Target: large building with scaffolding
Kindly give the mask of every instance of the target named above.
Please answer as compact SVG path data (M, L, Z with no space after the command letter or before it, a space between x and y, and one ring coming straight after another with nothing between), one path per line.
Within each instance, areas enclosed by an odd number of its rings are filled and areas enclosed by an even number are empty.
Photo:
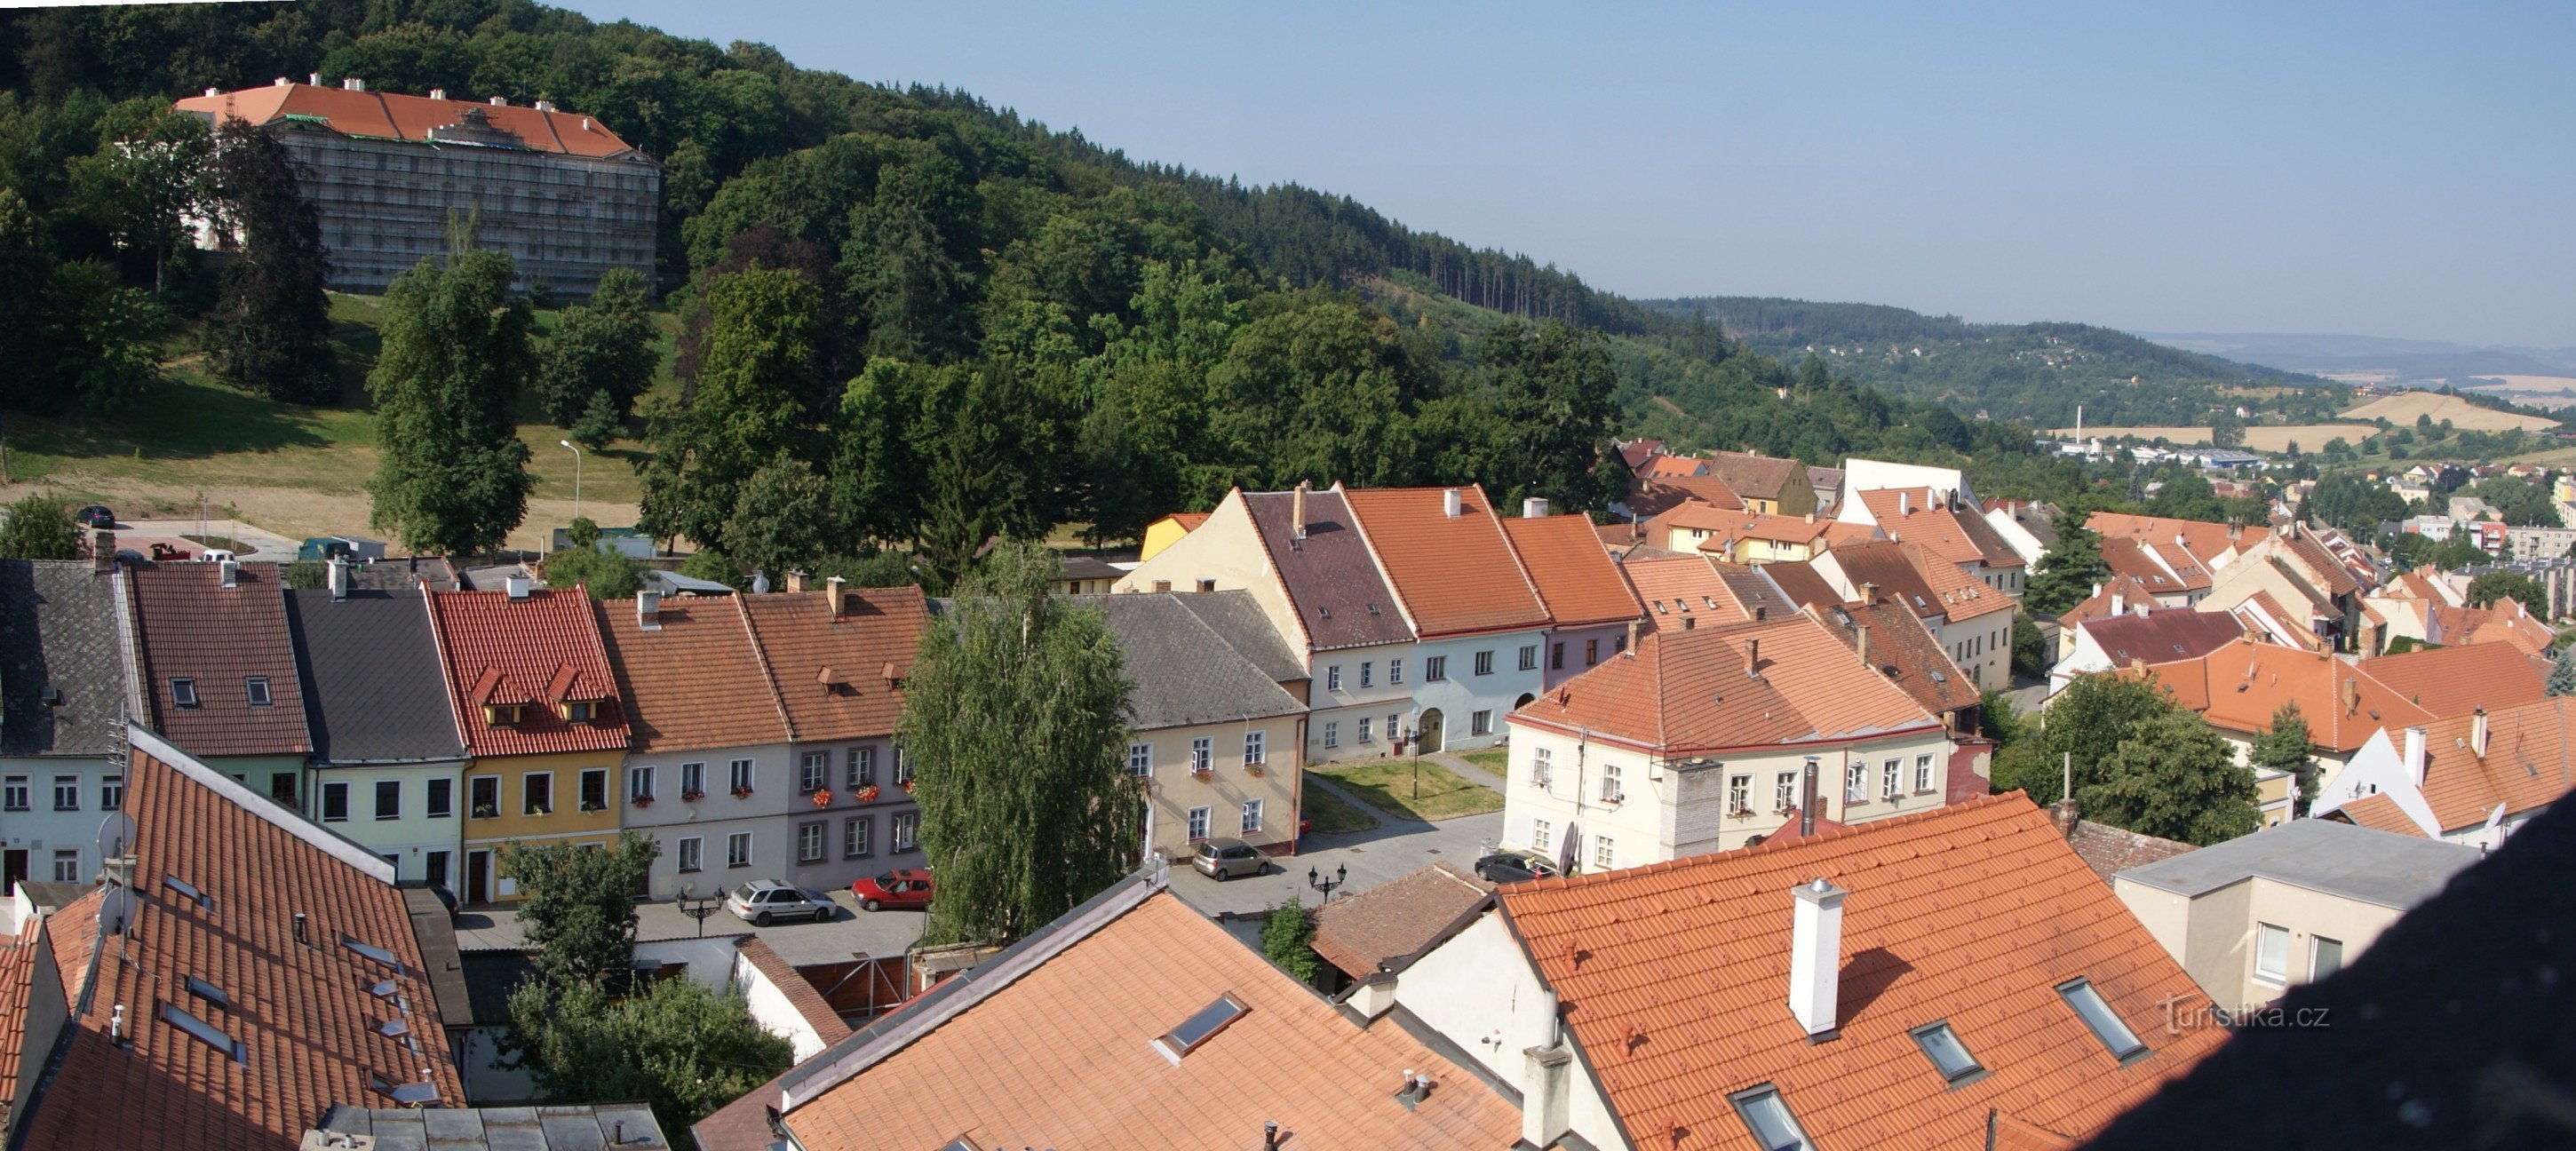
M592 117L563 111L544 101L519 106L497 96L483 102L450 99L442 89L425 96L372 92L356 77L326 88L317 74L306 84L279 77L271 86L229 92L213 89L175 104L219 127L234 120L271 130L296 161L303 193L318 206L335 290L380 291L399 273L448 248L451 221L473 221L479 244L505 250L515 259L521 287L540 285L561 296L587 297L608 268L630 268L650 278L654 270L660 166Z

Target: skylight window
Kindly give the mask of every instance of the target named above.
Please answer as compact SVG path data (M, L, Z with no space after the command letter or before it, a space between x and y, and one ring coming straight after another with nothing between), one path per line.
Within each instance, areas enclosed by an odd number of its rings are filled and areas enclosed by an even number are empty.
M163 1020L238 1062L246 1062L246 1052L242 1045L225 1032L173 1005L165 1003L161 1006L160 1015Z
M193 885L174 876L165 876L163 882L166 887L177 892L187 899L197 904L203 909L211 911L214 905L214 901Z
M1734 1094L1730 1100L1763 1151L1813 1151L1813 1147L1775 1087L1765 1085Z
M185 986L190 993L228 1011L233 1005L231 997L221 989L202 979L192 976L185 979Z
M436 1103L439 1099L435 1082L425 1082L396 1084L381 1075L371 1074L370 1085L374 1090L391 1098L396 1102L408 1105L420 1105Z
M173 704L178 707L191 708L198 706L199 700L193 678L172 678L170 685Z
M1916 1029L1911 1035L1945 1080L1955 1084L1985 1070L1958 1038L1946 1021Z
M2125 1061L2146 1052L2146 1047L2087 979L2078 979L2059 986L2057 990L2086 1025L2115 1057Z
M376 1025L375 1030L379 1035L391 1038L404 1036L409 1033L410 1028L406 1020L399 1019L391 1019Z
M251 676L245 678L246 695L250 706L257 707L268 707L274 703L268 676Z
M383 980L372 985L368 990L371 995L378 998L389 998L394 996L398 989L397 984L392 980Z
M1175 1063L1211 1039L1248 1011L1248 1006L1228 992L1222 995L1173 1029L1152 1041L1159 1051Z
M365 958L393 968L398 975L405 973L407 969L398 956L386 949L365 943L347 935L342 935L340 941L343 947Z

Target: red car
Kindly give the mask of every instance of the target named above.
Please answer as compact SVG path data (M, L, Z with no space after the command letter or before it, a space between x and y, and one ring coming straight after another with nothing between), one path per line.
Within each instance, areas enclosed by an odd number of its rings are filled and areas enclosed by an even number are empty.
M926 908L934 898L934 885L929 873L920 869L898 869L853 882L851 889L863 909L871 912L886 908L913 909Z

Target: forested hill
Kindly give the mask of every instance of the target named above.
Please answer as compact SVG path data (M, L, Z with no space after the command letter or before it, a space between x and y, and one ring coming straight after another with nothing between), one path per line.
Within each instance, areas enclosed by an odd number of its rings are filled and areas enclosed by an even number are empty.
M955 546L1072 523L1121 539L1164 510L1207 506L1231 485L1484 483L1501 504L1539 493L1570 509L1599 509L1621 481L1602 461L1612 434L1652 434L1684 447L1752 448L1828 464L1855 453L1970 466L1996 494L2048 494L2079 482L2022 431L1839 379L1818 359L1782 364L1697 317L1641 307L1550 266L1407 227L1349 199L1291 185L1252 187L1125 154L950 89L891 88L796 66L770 46L695 41L519 0L304 0L300 3L95 7L0 14L0 266L26 266L52 297L11 361L65 366L0 389L5 406L113 414L146 396L148 361L98 340L80 302L121 281L126 313L198 315L220 279L170 236L177 219L167 199L135 194L159 178L131 142L185 136L168 111L172 96L317 72L394 90L547 101L597 117L664 164L660 283L683 321L676 401L639 411L648 451L643 518L651 530L773 555L937 536ZM753 538L763 531L818 524L816 539Z
M1760 352L1793 360L1812 352L1824 356L1835 372L1900 396L1940 401L1966 412L2046 426L2069 426L2080 403L2088 422L2101 425L2179 425L2207 423L2214 408L2241 406L2302 417L2284 422L2307 422L2349 406L2342 389L2321 378L2170 347L2110 329L2072 323L1980 324L1883 305L1831 303L1764 297L1690 297L1638 301L1648 309L1673 318L1705 317Z

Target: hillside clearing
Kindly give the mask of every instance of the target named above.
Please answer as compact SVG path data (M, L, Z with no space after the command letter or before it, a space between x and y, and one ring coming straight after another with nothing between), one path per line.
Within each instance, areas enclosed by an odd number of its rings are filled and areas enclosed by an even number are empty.
M2515 429L2544 430L2558 425L2542 418L2495 411L2474 405L2461 397L2426 391L2409 391L2397 395L2384 397L2343 413L2346 418L2364 420L2386 419L2401 426L2414 424L2420 416L2428 416L2436 425L2448 419L2457 430L2501 431Z

